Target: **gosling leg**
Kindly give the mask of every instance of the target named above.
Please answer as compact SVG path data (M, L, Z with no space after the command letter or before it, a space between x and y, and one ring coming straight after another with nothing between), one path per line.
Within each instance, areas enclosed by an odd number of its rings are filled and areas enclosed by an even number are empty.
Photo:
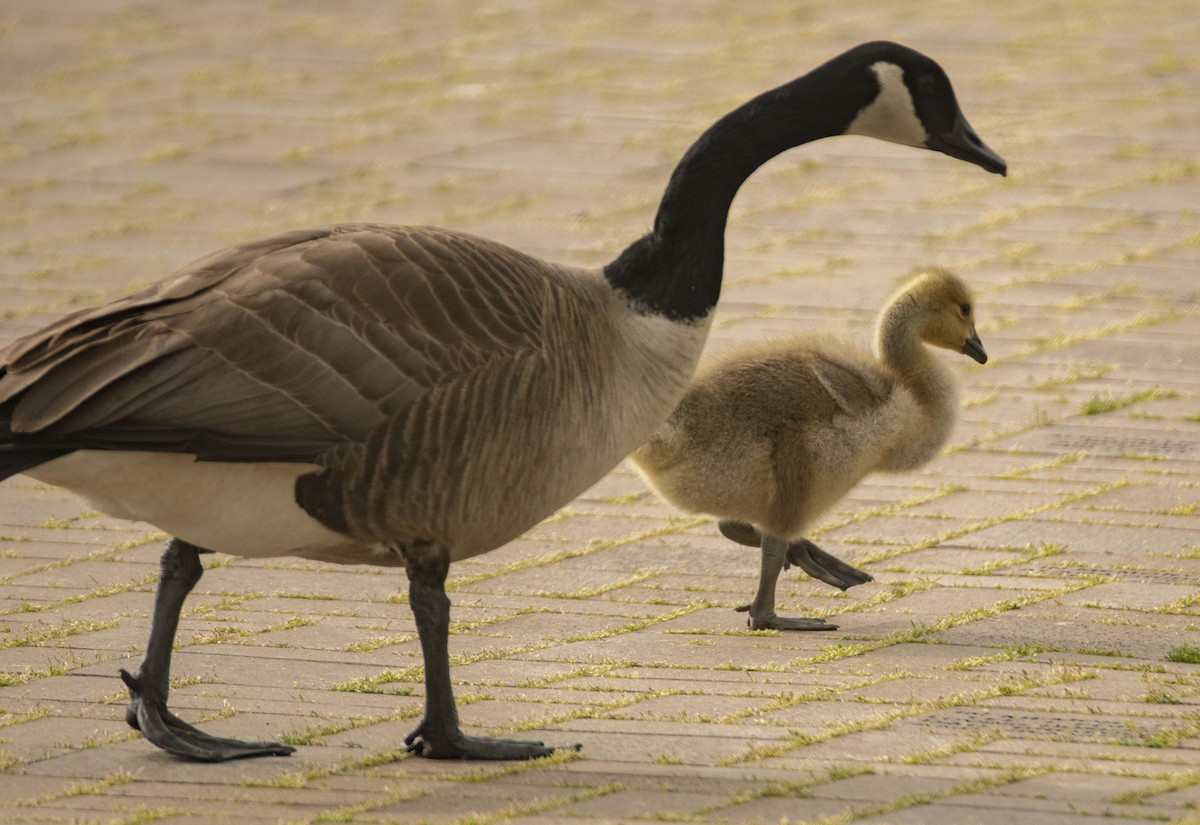
M801 568L809 576L845 591L851 587L874 580L871 575L847 563L828 553L807 539L800 539L789 546L787 559L784 565L785 570L794 565ZM734 521L721 521L718 525L720 532L728 538L743 545L761 547L762 534L750 524Z
M807 631L824 630L836 630L838 626L817 618L784 618L776 616L774 608L777 580L788 559L789 545L786 541L763 534L761 547L762 559L758 591L752 603L736 608L740 612L749 612L748 624L753 630L768 629Z
M295 751L294 747L272 742L248 742L210 736L176 717L167 707L171 655L183 603L203 573L199 553L211 552L172 537L164 551L146 654L135 676L123 669L119 672L130 693L131 702L126 714L127 724L141 732L153 744L173 754L201 761L212 762L267 755L289 755Z

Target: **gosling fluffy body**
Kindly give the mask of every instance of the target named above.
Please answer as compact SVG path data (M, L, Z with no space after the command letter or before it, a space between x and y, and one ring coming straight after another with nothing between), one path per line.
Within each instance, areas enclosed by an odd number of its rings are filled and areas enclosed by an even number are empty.
M974 297L964 281L946 270L931 270L910 280L890 298L877 320L875 355L853 344L810 333L741 349L703 366L672 415L631 458L655 491L680 509L753 525L763 536L790 542L799 539L816 519L871 471L900 472L920 467L938 455L954 427L960 402L955 374L926 345L966 353L982 363L986 358L975 330Z

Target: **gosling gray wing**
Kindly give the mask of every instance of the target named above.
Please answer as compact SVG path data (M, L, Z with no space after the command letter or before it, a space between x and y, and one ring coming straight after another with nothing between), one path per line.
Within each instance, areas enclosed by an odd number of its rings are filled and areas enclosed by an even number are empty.
M859 418L869 414L888 402L895 387L895 381L890 374L863 358L855 357L856 354L817 350L811 353L807 366L835 406L837 413L852 418Z
M0 379L0 409L8 440L61 452L87 447L195 452L208 460L313 460L338 443L358 442L450 374L479 369L502 354L537 348L537 313L548 265L491 241L443 230L369 225L345 225L284 234L224 250L184 267L163 283L98 309L82 311L10 346L3 355L4 372Z

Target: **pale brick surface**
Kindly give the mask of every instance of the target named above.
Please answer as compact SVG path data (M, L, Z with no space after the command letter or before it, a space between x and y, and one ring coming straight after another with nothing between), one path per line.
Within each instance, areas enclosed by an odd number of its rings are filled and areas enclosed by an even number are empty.
M947 454L917 474L869 479L828 514L817 541L877 577L843 595L790 571L779 587L782 613L827 616L842 628L826 634L749 634L733 608L751 597L757 557L655 499L624 465L552 520L505 548L452 570L457 685L471 729L586 745L579 758L522 765L436 764L405 757L401 741L420 712L420 655L398 571L216 559L187 606L176 655L174 709L218 733L294 740L295 757L201 767L162 755L127 729L117 668L137 663L146 633L160 538L97 514L69 495L17 478L0 487L0 823L418 821L450 823L814 822L1061 825L1200 821L1200 665L1170 660L1200 641L1200 203L1200 17L1189 1L911 4L899 0L729 3L283 4L7 0L0 12L0 336L6 342L73 308L118 296L220 246L283 229L349 219L440 224L488 235L557 261L600 265L645 230L672 165L698 131L733 105L860 41L887 36L928 51L948 69L970 122L1011 165L1007 180L934 155L853 138L815 143L768 164L738 194L727 235L727 279L711 349L805 328L868 336L874 312L902 274L926 263L954 267L977 287L988 366L958 362L967 408Z

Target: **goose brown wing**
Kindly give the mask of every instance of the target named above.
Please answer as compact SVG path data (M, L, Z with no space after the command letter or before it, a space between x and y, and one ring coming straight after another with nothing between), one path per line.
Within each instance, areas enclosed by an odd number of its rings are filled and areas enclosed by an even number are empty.
M538 348L540 303L551 266L504 246L472 236L433 229L366 225L345 225L285 234L224 250L189 265L159 285L100 308L77 313L11 345L3 356L0 402L12 438L56 440L56 444L127 449L181 449L203 443L209 459L237 460L253 455L314 456L337 444L362 440L383 421L406 408L431 387L518 350Z

